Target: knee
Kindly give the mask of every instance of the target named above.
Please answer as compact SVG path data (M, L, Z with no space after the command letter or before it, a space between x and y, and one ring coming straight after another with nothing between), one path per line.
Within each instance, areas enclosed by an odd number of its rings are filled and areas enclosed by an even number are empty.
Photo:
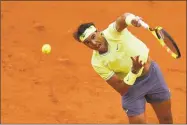
M145 114L143 113L135 116L128 116L129 122L131 124L146 124L147 122L146 121Z

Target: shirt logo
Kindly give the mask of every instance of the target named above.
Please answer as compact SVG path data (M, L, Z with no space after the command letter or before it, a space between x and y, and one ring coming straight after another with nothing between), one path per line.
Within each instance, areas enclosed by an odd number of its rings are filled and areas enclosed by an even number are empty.
M117 43L117 47L116 50L120 49L119 48Z
M129 109L125 110L127 114L128 110Z
M129 81L129 75L127 78L127 81Z

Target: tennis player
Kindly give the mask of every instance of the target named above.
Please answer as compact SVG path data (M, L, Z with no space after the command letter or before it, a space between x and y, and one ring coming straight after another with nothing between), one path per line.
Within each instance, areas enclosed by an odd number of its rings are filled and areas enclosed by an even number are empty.
M122 107L126 113L129 119L129 123L135 124L143 123L147 123L145 115L145 106L146 102L151 104L156 114L160 124L167 123L173 123L171 108L170 92L159 67L157 63L150 58L149 54L149 50L147 46L140 40L136 37L128 30L128 26L141 27L140 20L142 20L141 18L133 14L129 13L126 13L121 16L117 18L117 20L111 23L107 28L102 31L98 31L94 24L95 23L85 23L80 25L73 35L76 40L93 50L93 53L91 63L96 73L102 78L114 89L121 95L122 99Z

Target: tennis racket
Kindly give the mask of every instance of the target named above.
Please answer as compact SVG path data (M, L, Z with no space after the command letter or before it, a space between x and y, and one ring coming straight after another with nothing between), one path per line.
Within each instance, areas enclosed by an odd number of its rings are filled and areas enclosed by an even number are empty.
M174 58L177 59L181 57L181 54L179 49L176 43L169 33L167 32L162 27L158 26L154 28L150 28L148 24L141 20L139 20L139 22L141 25L143 27L152 33L154 37L158 40L161 45L168 53L169 54Z

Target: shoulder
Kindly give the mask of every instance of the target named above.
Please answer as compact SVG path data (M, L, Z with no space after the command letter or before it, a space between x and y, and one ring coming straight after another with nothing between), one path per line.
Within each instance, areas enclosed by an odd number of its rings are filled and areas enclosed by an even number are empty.
M91 64L94 70L99 76L105 80L107 80L115 73L113 71L108 68L107 64L105 64L105 62L99 55L96 51L93 51L92 59L91 60Z
M94 68L94 66L98 66L102 65L102 61L101 57L100 57L98 52L94 50L93 51L91 59L91 64Z
M111 23L110 23L107 28L102 31L105 36L108 37L116 37L114 38L119 37L124 33L125 30L126 32L127 28L124 29L120 32L119 33L116 29L116 21Z
M116 22L113 22L109 24L106 29L103 30L104 33L108 32L113 33L120 33L116 30L115 25L116 27Z

